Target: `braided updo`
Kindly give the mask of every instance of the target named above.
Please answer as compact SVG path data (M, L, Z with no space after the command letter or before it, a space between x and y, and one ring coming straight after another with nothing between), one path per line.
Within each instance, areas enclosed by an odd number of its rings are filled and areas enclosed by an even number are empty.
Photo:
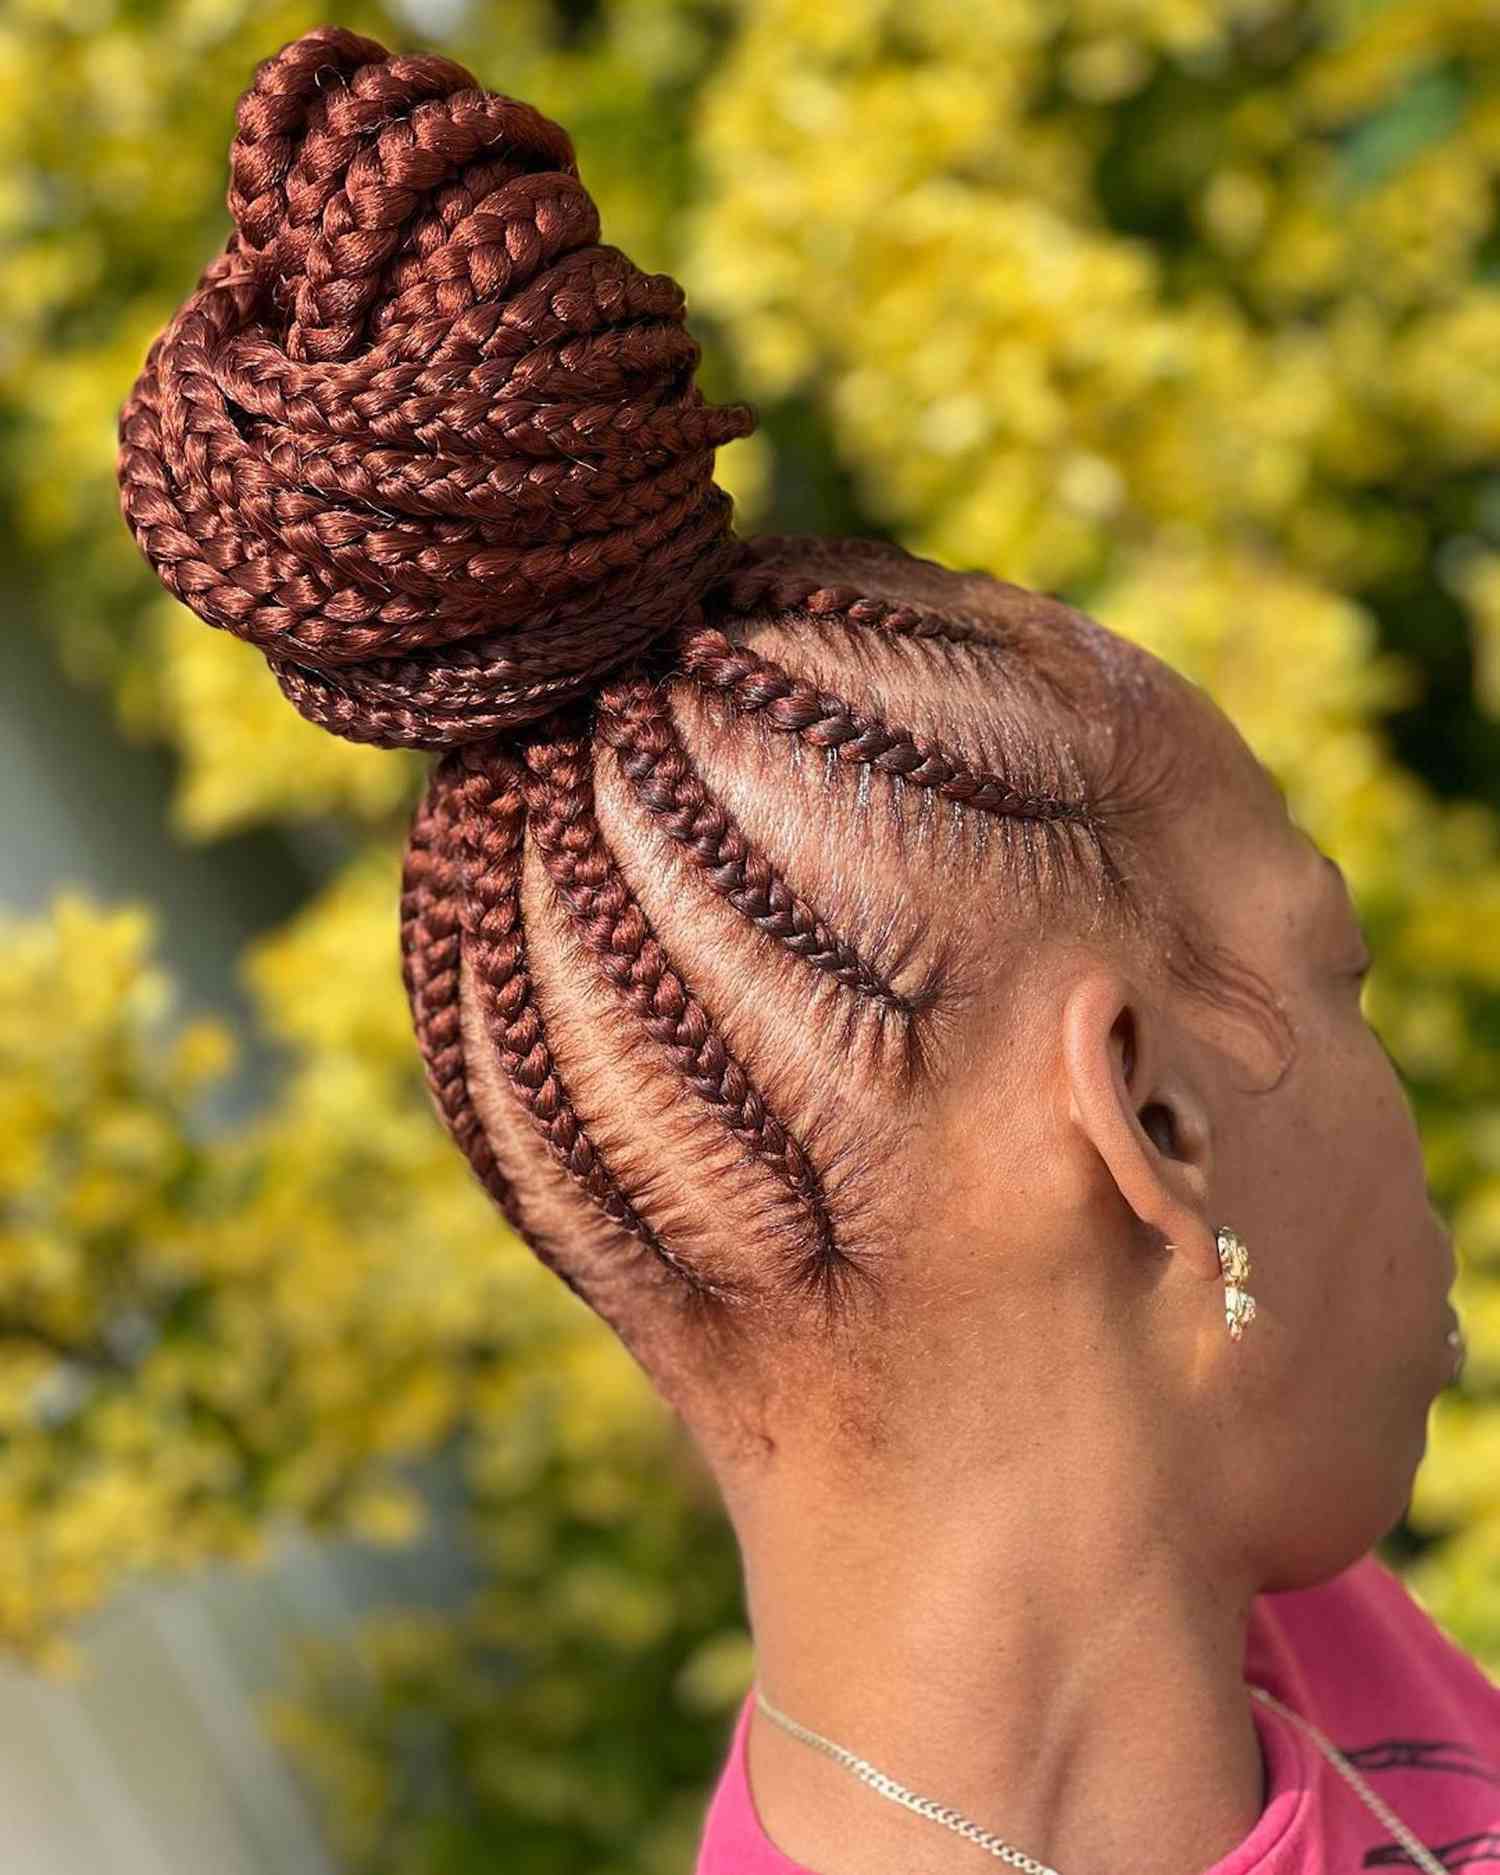
M734 555L729 498L711 479L715 446L754 428L750 409L707 407L692 381L700 351L684 327L682 289L598 241L599 221L565 131L524 103L480 89L466 69L442 57L390 57L380 45L341 29L318 29L263 62L239 104L227 195L233 229L192 295L153 345L122 415L119 469L126 520L164 584L204 619L258 645L290 700L308 718L354 741L437 749L473 742L545 714L692 614L701 590Z
M916 1115L959 1056L964 1012L1061 917L1141 933L1150 918L1115 850L1161 788L1130 728L1148 699L1111 635L1060 601L873 542L786 535L739 541L712 467L717 446L754 428L751 409L703 402L680 286L603 243L565 130L442 57L397 55L344 29L318 28L263 62L240 101L230 159L230 236L150 352L121 413L118 469L125 520L163 583L205 621L256 644L303 716L352 741L440 751L409 832L401 907L401 966L431 1092L442 1119L513 1228L619 1335L699 1431L745 1430L753 1397L835 1401L839 1426L875 1436L893 1292L920 1211L923 1176L909 1156ZM1174 967L1205 962L1177 930Z

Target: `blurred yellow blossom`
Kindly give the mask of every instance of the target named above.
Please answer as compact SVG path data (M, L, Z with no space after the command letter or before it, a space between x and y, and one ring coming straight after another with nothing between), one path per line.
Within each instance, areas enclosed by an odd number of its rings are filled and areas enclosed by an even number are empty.
M1092 0L896 5L893 0L623 0L444 11L445 27L359 0L340 21L396 45L430 44L566 124L609 239L685 284L707 391L758 403L763 426L718 457L741 526L891 534L915 551L1058 592L1167 658L1217 697L1349 877L1377 958L1365 1002L1417 1105L1433 1188L1455 1226L1470 1368L1438 1405L1406 1532L1409 1577L1440 1621L1500 1670L1500 423L1500 18L1490 0ZM157 0L133 10L21 0L0 21L0 474L39 618L73 678L106 684L130 733L161 737L179 758L178 829L200 840L270 821L339 856L297 917L245 955L257 1026L285 1057L271 1104L214 1134L198 1109L236 1059L223 1025L177 1015L147 907L105 909L74 897L0 932L0 1645L62 1668L70 1625L134 1571L258 1555L289 1522L405 1541L424 1519L411 1461L436 1454L457 1470L475 1598L456 1618L405 1610L309 1652L303 1698L279 1700L276 1723L321 1792L331 1842L357 1875L496 1865L648 1875L689 1868L703 1792L751 1665L733 1543L677 1428L622 1348L511 1239L430 1112L398 977L396 906L400 842L422 759L344 745L298 719L254 652L163 599L116 517L114 417L149 341L224 236L224 142L253 63L322 17L286 0Z

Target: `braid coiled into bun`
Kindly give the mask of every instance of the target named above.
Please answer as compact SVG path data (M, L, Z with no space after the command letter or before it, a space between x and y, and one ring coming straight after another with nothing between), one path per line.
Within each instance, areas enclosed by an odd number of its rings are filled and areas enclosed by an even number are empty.
M343 28L321 27L261 63L239 104L230 161L228 242L150 350L120 416L118 474L126 523L164 585L206 622L258 645L291 703L307 718L354 742L442 750L497 736L581 696L659 636L696 624L703 592L740 559L729 496L713 482L714 449L756 427L749 405L709 406L692 380L701 351L684 326L684 292L668 275L642 273L601 231L567 131L522 101L480 88L466 68L441 56L397 55Z

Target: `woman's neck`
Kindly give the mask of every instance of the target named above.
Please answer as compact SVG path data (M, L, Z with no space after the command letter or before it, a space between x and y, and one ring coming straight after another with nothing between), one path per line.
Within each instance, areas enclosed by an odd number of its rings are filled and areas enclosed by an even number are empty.
M918 1794L948 1805L1062 1875L1197 1875L1234 1849L1266 1806L1264 1762L1242 1669L1253 1588L1207 1567L1179 1506L1154 1501L1149 1477L1109 1489L1107 1471L1051 1462L1045 1487L954 1495L928 1474L898 1495L845 1501L825 1489L761 1492L753 1515L737 1515L760 1687L783 1712L861 1756ZM989 1852L874 1792L841 1765L787 1733L756 1707L747 1740L751 1793L765 1829L782 1853L822 1875L956 1875L994 1865Z

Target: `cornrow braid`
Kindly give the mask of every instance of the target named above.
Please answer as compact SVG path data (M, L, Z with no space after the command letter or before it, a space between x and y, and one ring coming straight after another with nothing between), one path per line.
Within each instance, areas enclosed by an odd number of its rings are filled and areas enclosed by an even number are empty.
M229 239L156 341L120 411L118 469L123 517L161 582L208 624L256 644L296 710L346 740L437 754L409 827L400 898L399 962L433 1107L512 1230L634 1349L665 1393L686 1404L753 1378L803 1345L820 1384L879 1376L877 1322L911 1209L900 1183L917 1107L944 1083L978 979L970 908L986 897L1021 940L1056 910L1143 928L1131 839L1170 781L1170 753L1139 732L1127 686L1112 687L1111 636L1053 597L917 557L886 541L734 535L731 498L712 480L715 449L755 427L750 406L704 403L681 287L606 245L564 129L445 59L395 53L342 28L317 27L261 63L240 102L230 156ZM1223 974L1189 939L1171 948L1208 982ZM844 1399L844 1423L877 1423Z
M517 1233L525 1233L518 1197L501 1170L474 1106L468 1080L460 1023L460 970L466 884L455 852L453 794L449 777L440 766L429 779L412 819L404 857L400 909L400 946L403 979L433 1103L486 1190Z
M597 1163L571 1114L561 1082L543 1049L539 1062L525 1040L538 1026L530 1001L516 894L498 896L498 922L510 929L476 934L471 852L461 842L461 774L447 762L434 769L412 819L403 866L400 942L403 976L428 1085L436 1109L480 1181L516 1233L526 1239L540 1260L586 1301L587 1295L565 1252L545 1238L535 1220L527 1219L515 1184L504 1174L473 1100L464 1048L460 999L461 955L464 932L487 963L481 978L490 993L484 1009L496 1047L518 1088L524 1090L543 1138L605 1212L657 1254L676 1266ZM494 824L502 852L511 822L497 814ZM696 1293L713 1289L686 1270ZM489 878L504 870L504 856L489 868ZM512 839L510 857L519 849L519 839Z
M451 823L463 877L461 911L464 939L472 951L487 1031L512 1086L558 1163L601 1212L670 1268L695 1293L723 1298L733 1292L729 1283L711 1281L665 1246L614 1179L576 1114L549 1044L531 988L520 902L520 871L527 810L523 775L514 759L494 747L470 748L440 764L434 785L454 803ZM480 1142L471 1149L459 1138L480 1176L490 1147ZM457 1005L456 971L443 985ZM512 1217L522 1235L531 1234Z
M793 1132L775 1113L706 1010L671 963L602 838L592 812L591 755L586 739L580 737L529 743L524 754L534 780L527 793L535 838L551 877L603 972L672 1063L688 1093L717 1111L728 1131L773 1172L806 1217L808 1250L793 1276L794 1285L826 1294L835 1275L860 1269L840 1246L819 1175Z
M727 613L783 612L797 607L814 619L826 618L845 625L877 627L884 632L970 645L995 645L1006 641L1001 622L995 615L965 614L952 591L935 590L930 604L873 596L858 579L868 580L871 569L906 580L926 574L951 572L919 559L889 541L858 537L835 538L790 534L756 536L753 553L719 581L721 610ZM1025 589L981 575L989 586L1027 598Z
M972 766L937 740L901 726L887 724L748 648L734 646L721 630L709 626L690 635L683 645L682 666L688 673L725 694L739 713L759 712L773 729L796 735L845 762L866 764L915 786L927 788L974 811L1026 819L1088 822L1087 801L1044 795L1029 795L1006 778Z
M652 812L728 903L792 952L857 992L910 1020L923 1000L898 990L792 890L768 858L756 850L728 810L711 795L688 755L655 686L640 678L606 687L599 702L598 734L615 750L640 802Z

